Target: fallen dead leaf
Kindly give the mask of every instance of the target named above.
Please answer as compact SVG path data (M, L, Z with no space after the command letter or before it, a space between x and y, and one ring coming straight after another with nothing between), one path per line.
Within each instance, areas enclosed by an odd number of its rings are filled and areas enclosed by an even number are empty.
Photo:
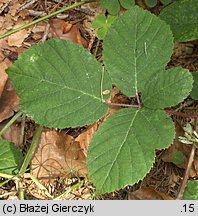
M77 25L73 25L69 23L64 21L65 20L56 19L52 19L51 21L50 19L51 33L53 38L58 38L68 40L81 45L86 48L88 47L88 44L86 40L82 37L80 33L79 28Z
M53 179L61 176L70 177L74 176L83 177L87 176L87 171L85 161L85 156L83 153L79 143L73 139L73 137L68 135L63 132L58 132L54 130L46 129L42 134L39 146L34 156L32 161L32 165L33 175L37 178L42 180L46 179L48 180Z
M99 123L95 123L95 124L89 126L86 130L87 131L85 131L78 136L75 140L76 141L80 143L80 146L83 151L83 152L85 155L86 157L87 155L87 153L89 144L97 130L99 126Z
M5 61L4 61L0 63L0 98L2 94L8 78L8 76L5 72L5 70L8 66Z
M136 191L132 192L128 192L128 200L173 200L173 198L161 192L157 191L153 188L151 187L147 187L149 188L142 188Z
M2 138L8 141L9 142L13 142L16 146L21 147L23 146L20 146L20 139L21 129L20 127L17 123L13 123L2 136ZM0 124L0 130L2 130L7 123L9 121L5 121L1 123Z
M13 114L19 110L19 105L18 107L19 101L19 99L9 79L8 79L6 83L5 87L2 94L0 98L0 122L1 122L6 119L7 119L13 115Z
M28 28L24 29L16 33L9 36L8 37L8 45L11 46L21 47L23 42L25 39L26 38L28 37L31 31L31 28ZM26 24L30 22L30 20L27 20L18 22L17 23L14 27L13 29L15 29L22 26L22 25Z

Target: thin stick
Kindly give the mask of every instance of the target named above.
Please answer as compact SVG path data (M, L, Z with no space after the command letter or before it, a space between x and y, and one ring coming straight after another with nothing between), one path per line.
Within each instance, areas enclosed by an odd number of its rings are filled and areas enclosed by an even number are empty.
M123 107L134 108L138 108L139 110L140 106L138 105L128 104L116 103L112 103L107 101L105 102L108 106L112 106Z
M104 66L102 66L102 73L100 86L100 90L101 98L102 102L104 102L103 95L103 87L104 73L104 69L105 71Z
M35 20L30 23L24 25L18 28L12 30L0 36L0 39L2 39L8 36L20 31L21 30L31 27L31 26L36 24L47 19L57 15L68 10L75 8L84 4L96 1L97 0L83 0L85 1L77 2L69 6L63 8L57 11L40 18L39 18Z
M137 91L136 96L139 109L140 107L141 109L141 104L138 92Z
M183 197L184 192L185 190L186 184L188 180L189 174L194 158L196 148L193 144L191 150L191 151L187 166L185 172L182 182L179 193L178 192L177 200L181 200Z
M22 115L22 113L20 110L19 112L15 114L12 118L5 126L0 132L0 137L4 134L11 125L15 122L18 117Z
M194 119L198 118L198 115L188 114L180 112L178 112L173 110L165 109L165 112L171 115L180 116L186 118L194 118Z

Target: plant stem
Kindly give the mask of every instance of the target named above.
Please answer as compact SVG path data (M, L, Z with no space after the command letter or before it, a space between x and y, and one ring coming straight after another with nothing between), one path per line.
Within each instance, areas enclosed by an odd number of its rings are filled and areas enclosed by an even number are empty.
M30 162L37 146L39 140L43 129L43 126L39 125L39 127L38 127L34 136L30 147L24 160L20 170L19 172L19 176L20 174L21 176L25 173Z
M189 174L194 158L196 148L193 144L191 150L191 151L188 162L185 172L182 182L179 193L178 192L177 200L181 200L183 197L183 195L185 190L186 184L188 180Z
M61 13L71 9L75 8L84 4L97 1L98 0L86 0L78 2L77 2L69 6L63 8L59 10L45 16L37 19L35 20L30 23L24 25L18 28L12 30L2 35L0 35L0 39L2 39L21 30L31 27L31 26L36 24L47 19L55 16Z
M173 110L165 109L165 112L171 115L180 116L181 117L194 119L198 118L198 115L194 114L196 115L184 113L175 111Z
M12 118L5 126L0 132L0 137L4 134L11 125L15 122L18 117L22 115L22 113L24 112L20 111L19 112L15 114Z

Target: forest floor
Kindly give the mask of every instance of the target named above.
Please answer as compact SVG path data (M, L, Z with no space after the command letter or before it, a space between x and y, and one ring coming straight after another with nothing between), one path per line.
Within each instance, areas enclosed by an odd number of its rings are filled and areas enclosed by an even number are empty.
M91 139L98 128L99 123L78 128L67 128L63 130L45 129L42 134L37 151L34 156L32 163L33 175L38 179L44 178L39 182L46 188L45 192L40 184L38 184L30 178L30 173L27 172L24 176L22 188L25 190L25 199L37 199L42 200L51 198L72 200L89 199L116 199L120 200L127 199L176 199L179 192L190 152L190 147L182 145L179 141L178 137L184 135L183 126L190 120L183 117L172 116L175 123L176 131L176 137L173 143L169 149L156 152L156 161L152 169L142 181L135 185L127 187L118 191L100 196L95 196L95 189L91 181L87 176L87 172L85 164L86 152ZM19 109L19 100L5 71L23 52L33 45L51 38L59 38L68 40L81 45L95 56L98 61L102 62L102 42L97 38L95 30L91 28L91 24L95 19L98 14L106 14L106 11L100 7L98 3L92 3L71 10L68 12L41 22L33 26L0 40L0 128L1 130ZM51 13L76 1L31 0L27 1L17 0L13 1L7 0L0 0L0 35L14 28L21 26L47 14ZM37 125L31 120L27 116L23 115L3 134L3 138L16 144L25 156L31 143ZM198 41L194 41L188 43L176 44L174 50L171 60L168 65L168 67L180 66L191 71L198 71ZM17 180L12 180L0 187L0 199L19 199L18 189L22 186L17 185ZM198 104L189 97L184 102L173 108L174 110L189 114L197 113L198 108ZM43 163L43 158L52 157L57 154L62 162L65 154L70 159L61 165L48 163L50 164ZM58 146L60 143L67 146L72 143L74 148L80 148L79 159L72 161L72 148L65 152L63 146L61 151ZM113 95L113 100L118 103L122 103L130 100L114 86ZM190 173L190 179L198 179L198 154L196 154ZM182 152L183 156L183 161L179 165L173 162L176 151ZM64 172L57 172L55 176L51 175L49 170L45 168L51 166L59 170L64 166ZM73 176L71 172L71 168L76 165L80 166ZM46 152L42 151L42 146L50 143L50 147ZM156 7L152 12L159 13L160 8ZM6 178L0 177L0 183L4 182Z

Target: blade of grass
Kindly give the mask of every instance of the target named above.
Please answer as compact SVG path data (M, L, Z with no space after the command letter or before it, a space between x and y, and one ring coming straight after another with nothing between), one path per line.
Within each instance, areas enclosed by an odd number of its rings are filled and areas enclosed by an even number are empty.
M30 177L34 183L38 186L40 190L44 192L46 196L50 199L53 199L53 197L49 194L47 189L40 183L38 179L37 179L31 174L30 173Z
M39 127L38 127L34 136L30 147L24 160L20 170L19 172L19 176L20 174L21 176L25 173L30 162L37 146L39 140L43 129L43 126L39 125Z
M2 39L19 31L27 28L31 27L31 26L36 24L47 19L57 15L68 10L75 8L84 4L97 1L98 0L86 0L78 2L77 2L69 6L63 8L59 10L45 16L37 19L35 20L30 23L24 25L18 28L12 30L2 35L0 35L0 39Z
M0 132L0 137L4 134L11 125L15 122L18 117L22 115L23 112L19 111L19 112L15 114L12 118L5 126Z

